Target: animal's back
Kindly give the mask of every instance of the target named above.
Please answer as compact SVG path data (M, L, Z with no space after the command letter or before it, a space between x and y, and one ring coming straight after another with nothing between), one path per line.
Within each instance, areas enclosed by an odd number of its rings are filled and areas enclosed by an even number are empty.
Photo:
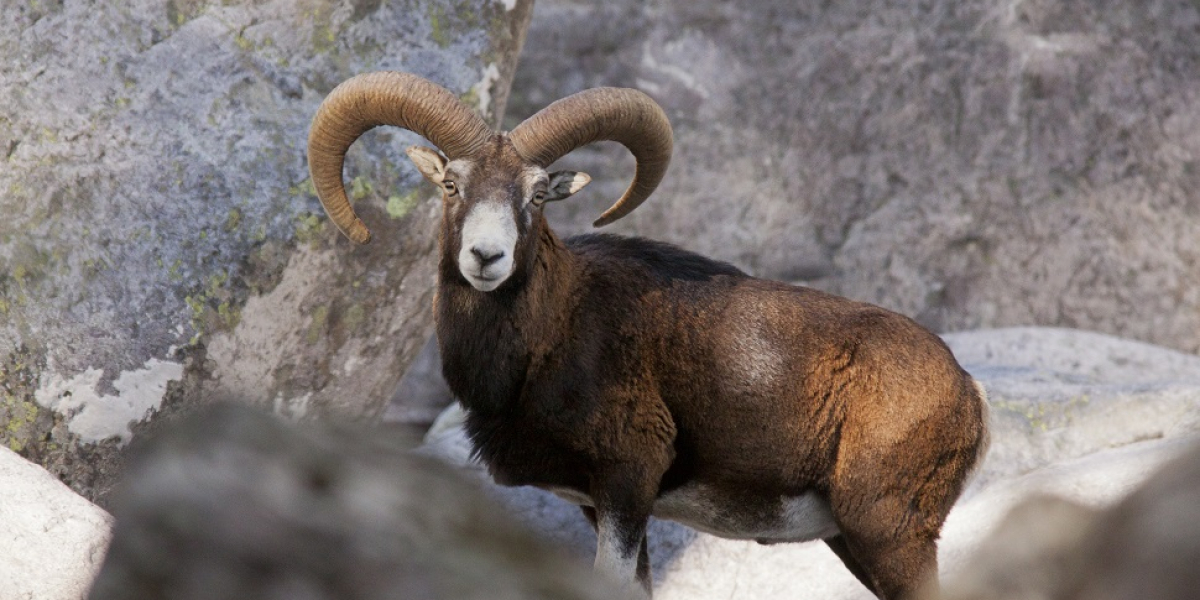
M753 278L732 266L670 245L645 239L593 234L570 239L567 244L606 276L662 295L652 305L655 312L644 312L634 299L614 297L630 291L604 286L610 293L593 301L610 305L628 302L635 307L621 312L629 327L656 341L641 357L654 363L653 377L677 427L677 464L663 481L666 489L696 477L734 480L747 486L771 480L798 490L821 484L836 460L842 421L848 419L878 433L882 450L906 439L924 424L954 430L954 425L978 410L977 389L941 340L906 316L804 287ZM759 457L769 448L787 447L795 460L784 463L764 463ZM786 404L790 419L780 419L779 404ZM949 440L956 444L970 444L965 440ZM819 421L830 427L812 427Z
M730 264L712 259L667 243L638 237L629 237L610 234L590 233L569 238L564 242L572 251L600 267L642 270L646 274L666 280L689 281L703 281L722 276L740 278L748 277L744 272Z

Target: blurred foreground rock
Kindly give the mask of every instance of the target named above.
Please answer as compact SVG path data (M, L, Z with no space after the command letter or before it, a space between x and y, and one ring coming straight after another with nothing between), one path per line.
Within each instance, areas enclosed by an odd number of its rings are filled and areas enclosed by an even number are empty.
M939 553L943 576L957 572L985 534L1014 506L1030 495L1051 493L1093 507L1112 503L1135 488L1149 473L1200 437L1200 357L1146 344L1088 332L1040 327L959 333L945 337L963 365L988 387L991 406L992 448L980 472L948 518ZM842 600L873 598L822 543L766 545L719 539L667 521L651 521L650 553L655 575L655 600L723 600L732 596L768 600L808 597ZM590 561L596 538L576 507L534 488L503 488L488 484L492 495L531 526ZM487 482L487 474L469 460L469 443L461 431L461 412L454 407L442 415L427 436L423 451L458 465Z
M612 85L640 87L665 106L676 131L675 156L662 185L650 201L611 229L680 243L771 278L802 282L901 311L940 331L1037 324L1096 330L1188 351L1200 352L1200 122L1200 4L1183 0L933 0L917 3L874 0L831 2L691 0L579 2L575 0L538 0L508 115L514 123L551 101L588 87ZM633 162L616 146L574 153L563 165L591 173L594 182L574 199L546 210L551 219L571 231L590 230L590 223L627 184Z
M290 427L278 418L238 406L224 406L185 421L140 448L114 499L115 528L112 545L90 597L94 600L263 600L590 599L604 597L586 564L563 555L516 526L478 488L440 464L404 452L405 444L388 431L330 426Z
M115 475L117 448L140 433L143 419L217 397L254 398L291 417L334 415L371 420L381 415L408 363L429 336L439 204L402 152L419 138L392 130L367 134L350 153L345 167L351 195L378 241L354 248L328 223L310 186L305 154L308 126L320 101L338 83L360 72L387 69L411 71L446 86L493 123L502 115L533 0L134 0L111 2L49 1L0 3L0 209L0 416L0 442L48 468L90 499L101 498Z
M78 600L84 596L101 564L109 541L112 519L107 513L76 494L43 468L27 461L6 448L0 447L0 600Z
M1193 444L1183 455L1165 464L1139 488L1111 508L1098 510L1054 496L1035 497L1018 505L978 547L966 565L945 585L942 600L1192 600L1200 589L1200 476L1200 444Z

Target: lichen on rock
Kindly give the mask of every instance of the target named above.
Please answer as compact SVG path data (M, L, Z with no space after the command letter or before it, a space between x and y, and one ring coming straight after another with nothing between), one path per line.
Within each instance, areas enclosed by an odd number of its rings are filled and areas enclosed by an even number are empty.
M416 137L393 131L370 133L350 152L345 170L361 212L381 236L368 248L351 248L327 222L308 181L305 153L308 124L319 102L337 83L359 72L386 69L413 71L462 94L483 83L494 101L480 110L493 120L502 110L531 3L514 12L491 0L417 0L387 4L377 0L221 2L194 0L136 0L129 3L11 3L0 6L0 105L7 107L0 121L0 205L7 217L0 225L0 364L18 365L29 380L4 397L6 445L21 446L23 455L51 460L41 446L57 443L68 482L89 448L114 445L137 436L138 422L161 411L171 388L173 408L236 392L270 406L276 397L306 398L308 418L331 414L369 419L381 412L405 367L427 334L436 212L420 208L428 193L402 152ZM252 375L241 370L250 352L243 343L289 348ZM301 252L326 266L291 287L286 311L273 291L307 263ZM440 14L438 41L430 37L432 13ZM116 426L92 427L101 413ZM55 427L67 433L52 441L45 436ZM266 298L258 310L246 310L255 298ZM499 78L489 75L492 63L501 64ZM310 322L320 306L323 322Z

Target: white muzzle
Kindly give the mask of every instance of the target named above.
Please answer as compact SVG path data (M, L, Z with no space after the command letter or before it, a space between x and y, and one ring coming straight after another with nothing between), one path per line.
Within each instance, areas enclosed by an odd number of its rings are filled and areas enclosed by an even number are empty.
M499 202L481 202L471 207L463 223L460 250L458 254L458 266L461 273L474 288L487 293L497 288L512 274L514 267L513 257L518 235L517 227L511 207Z

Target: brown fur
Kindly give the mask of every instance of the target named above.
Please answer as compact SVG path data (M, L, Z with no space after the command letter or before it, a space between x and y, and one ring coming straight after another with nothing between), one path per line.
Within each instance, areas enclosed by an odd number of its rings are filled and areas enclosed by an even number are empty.
M593 498L596 512L619 515L630 551L644 547L645 525L657 497L686 484L705 484L742 509L769 511L779 498L814 491L829 501L841 534L826 541L857 577L881 598L908 598L936 569L936 542L940 528L986 444L986 406L978 388L939 338L902 315L809 289L749 277L732 266L649 240L591 234L563 242L550 229L540 208L524 205L517 181L524 164L499 135L471 169L475 194L508 195L520 228L515 273L496 290L484 294L471 287L457 270L459 199L445 198L436 316L446 380L468 411L467 427L477 452L499 484L571 489ZM650 571L639 566L638 575L648 589Z

